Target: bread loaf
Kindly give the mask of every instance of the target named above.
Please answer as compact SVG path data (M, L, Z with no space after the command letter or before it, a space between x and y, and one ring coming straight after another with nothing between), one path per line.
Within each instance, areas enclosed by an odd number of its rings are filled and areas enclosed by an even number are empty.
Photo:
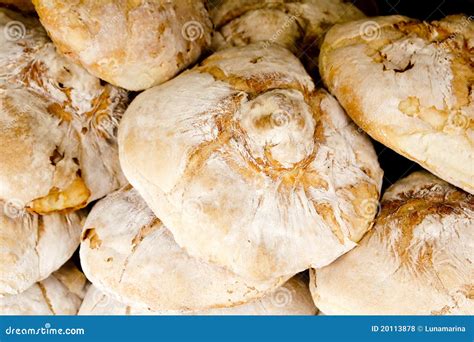
M197 60L201 53L210 44L210 33L212 25L202 0L175 0L167 1L161 0L117 1L107 0L97 1L91 0L76 2L61 0L33 0L41 21L60 51L78 62L94 75L112 84L131 90L141 90L166 81Z
M437 315L441 314L470 315L474 314L474 290L473 286L474 272L473 256L474 244L474 201L472 196L425 172L416 172L399 181L387 190L383 197L381 208L374 227L362 240L359 246L343 256L330 265L312 272L310 285L315 303L326 315Z
M116 140L116 128L128 101L126 92L118 88L105 84L57 53L37 20L0 8L0 28L5 34L0 36L0 200L20 203L32 212L43 214L78 209L116 189L126 182L119 165ZM10 32L12 22L19 29Z
M247 302L258 298L280 286L287 278L278 278L265 282L250 281L242 278L223 268L212 265L191 257L177 245L169 231L152 212L134 189L127 187L102 199L94 206L85 223L80 252L81 264L88 279L99 289L110 294L119 301L133 306L148 308L152 310L193 310L232 306Z
M84 215L82 211L65 214L56 214L41 215L27 212L23 207L15 207L15 203L0 201L0 296L6 294L17 294L26 290L35 283L43 280L55 271L69 259L79 245Z
M261 43L239 48L230 48L216 53L207 59L197 68L185 73L162 85L143 92L129 105L119 129L119 149L122 167L127 177L155 213L172 232L177 243L191 255L226 268L246 278L263 281L282 276L291 276L312 266L324 266L352 248L369 228L376 211L382 176L372 145L365 135L357 131L335 99L323 91L315 91L313 83L301 64L289 51L275 45L264 49Z
M469 192L474 194L474 137L474 93L473 89L474 69L473 61L474 33L474 24L470 18L459 16L451 16L429 23L400 16L387 16L357 21L333 27L326 36L320 54L320 73L330 92L336 96L348 114L363 129L374 138L395 151L412 160L443 179Z
M117 125L128 102L125 91L101 82L57 53L37 19L4 9L0 9L0 67L0 237L1 244L0 281L0 294L15 294L26 290L36 282L42 281L69 259L79 244L83 212L74 212L126 183L119 165L116 138Z
M69 263L46 279L35 284L20 294L14 295L8 295L0 298L0 315L76 315L85 295L87 285L87 281L83 274L74 266Z
M314 305L306 282L300 277L294 277L271 293L266 295L260 299L244 304L238 306L197 311L173 311L169 310L153 311L147 309L128 306L117 301L109 295L99 290L93 286L90 287L79 311L79 315L315 315L317 311Z
M279 44L289 49L297 55L302 57L306 54L308 58L316 58L318 53L313 53L320 45L327 30L334 24L363 18L365 16L351 3L338 0L317 0L279 1L267 0L263 1L257 0L224 0L218 2L213 8L210 13L216 29L213 38L213 49L219 49L232 46L242 46L252 43L263 41L269 44L274 43Z

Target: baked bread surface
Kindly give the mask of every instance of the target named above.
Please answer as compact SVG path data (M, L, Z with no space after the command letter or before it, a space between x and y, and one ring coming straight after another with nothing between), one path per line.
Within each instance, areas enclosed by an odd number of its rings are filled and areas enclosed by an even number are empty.
M474 194L474 93L473 89L474 69L474 23L466 17L459 15L428 23L400 16L378 17L335 26L328 33L321 49L320 62L320 74L331 93L336 96L348 114L360 127L375 139L404 156L418 163L426 169L445 180L469 192Z
M304 281L300 275L292 278L280 287L259 299L238 306L194 311L179 311L167 310L155 311L126 305L119 302L109 295L99 290L93 286L90 287L79 311L79 315L217 315L221 316L224 315L315 315L317 311L312 300L308 287L307 281Z
M227 268L244 277L263 280L283 276L291 276L312 266L319 267L327 264L352 248L370 227L377 206L382 176L372 145L365 135L357 131L335 99L323 91L315 91L313 83L301 64L289 51L276 45L263 48L261 44L223 50L206 59L200 66L160 86L147 90L135 99L126 112L119 130L119 140L121 164L126 176L156 214L172 232L177 242L191 255Z
M473 254L474 246L474 202L472 196L423 171L414 173L396 183L385 192L381 205L381 211L377 218L373 229L361 240L360 245L328 266L311 272L310 287L317 307L327 315L438 315L443 314L470 315L474 313L474 290L472 282L474 278Z
M316 58L315 52L322 42L324 35L333 24L364 18L364 14L352 4L338 0L261 1L257 0L224 0L217 3L210 12L215 28L213 39L213 49L219 49L232 46L242 46L257 42L277 43L289 49L298 56L306 53L309 58Z
M210 34L212 26L203 0L103 0L99 1L91 0L76 2L61 0L33 0L42 23L60 51L80 64L92 74L112 84L131 90L142 90L169 80L186 67L197 60L201 53L210 43Z
M287 278L276 278L265 282L253 281L242 278L225 269L191 257L175 241L171 233L153 213L135 190L128 186L108 196L97 203L90 213L84 226L80 252L81 264L87 277L100 290L110 294L119 302L128 304L135 307L153 310L200 310L238 305L258 298L280 286Z
M36 283L20 294L4 296L0 298L0 315L76 315L84 298L88 284L84 275L71 263L68 263L46 279Z
M6 201L14 200L20 202L32 212L43 214L78 209L127 183L119 165L116 136L118 123L128 103L128 96L124 90L105 84L56 52L54 45L47 37L38 20L0 8L0 29L5 29L12 22L24 27L24 34L14 39L7 39L7 34L2 35L3 40L0 46L0 148L1 161L0 176L0 199Z

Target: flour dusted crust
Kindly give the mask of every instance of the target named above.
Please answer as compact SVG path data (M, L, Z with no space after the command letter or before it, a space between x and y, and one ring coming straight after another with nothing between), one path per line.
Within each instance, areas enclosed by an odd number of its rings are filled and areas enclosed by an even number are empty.
M5 33L0 36L0 188L0 200L21 203L31 211L43 214L80 208L125 184L125 180L119 165L116 138L117 125L128 101L126 91L109 85L103 85L99 80L57 53L37 19L24 17L11 11L0 9L0 29ZM12 22L20 27L20 35L10 37L5 29Z
M107 85L101 85L99 80L57 54L38 21L4 9L0 9L0 28L3 33L0 37L0 235L1 254L0 273L0 294L15 294L26 290L36 282L45 279L71 256L79 244L83 213L76 210L103 196L126 183L119 165L116 140L116 127L127 101L126 91ZM16 25L16 30L11 31L12 23Z
M232 307L195 311L174 311L170 310L152 311L148 309L138 308L126 305L119 302L109 295L99 290L94 286L90 287L79 311L79 315L315 315L317 311L310 294L307 283L301 277L297 276L292 278L280 287L271 293L266 295L259 299L248 303Z
M56 270L70 258L79 245L84 213L80 211L66 214L58 214L40 215L28 212L22 208L14 208L11 203L0 201L0 294L17 294L27 289L35 283L48 277L52 272Z
M242 46L252 43L262 41L279 44L299 55L305 52L313 59L318 55L313 53L319 47L326 32L333 24L364 18L363 14L351 3L338 0L316 0L280 1L267 0L263 1L257 0L222 0L211 11L211 17L216 28L213 38L213 49L220 49L231 46Z
M16 295L8 295L0 298L0 315L75 315L78 311L85 294L87 285L87 281L83 274L72 264L68 263L62 268L44 280L34 284L25 291Z
M366 207L377 203L382 176L374 151L367 137L357 131L335 99L323 91L315 91L313 83L298 60L287 50L276 45L265 48L258 44L239 48L232 48L216 53L203 62L201 66L141 94L130 104L119 129L119 141L121 164L127 177L157 215L172 232L176 240L190 255L218 264L246 278L265 280L285 275L291 276L307 268L324 266L354 247L363 234L369 229L376 210L367 212Z
M336 26L328 33L322 47L320 58L320 73L329 90L336 96L353 120L373 138L408 158L415 161L441 178L469 192L474 194L474 102L473 80L474 76L473 54L474 42L474 23L465 16L450 16L438 21L427 23L400 16L390 16L369 19Z
M134 189L128 187L111 194L94 206L85 223L80 253L82 265L85 273L95 286L104 291L110 293L121 302L155 310L194 310L237 305L258 298L280 286L287 278L278 278L266 282L248 281L220 267L206 263L191 257L176 244L170 231L161 223Z
M158 0L109 0L95 1L35 0L34 3L42 23L60 51L81 64L92 74L113 84L131 90L141 90L166 81L197 60L200 54L210 44L210 33L212 25L202 0L174 0L170 1Z
M53 273L53 276L57 279L72 293L82 300L85 296L90 285L90 284L85 276L76 266L73 260L68 260L60 269Z
M430 315L445 314L472 315L474 311L474 265L473 261L474 239L474 200L472 196L425 172L416 172L396 183L386 191L382 201L382 208L374 227L362 240L359 246L330 265L311 273L310 287L316 304L325 314L403 315Z

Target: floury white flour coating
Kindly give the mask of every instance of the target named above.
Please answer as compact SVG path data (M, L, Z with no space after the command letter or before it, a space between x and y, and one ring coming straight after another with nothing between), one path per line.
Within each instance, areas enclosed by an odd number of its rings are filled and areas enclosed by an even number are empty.
M0 206L0 240L2 244L0 251L0 294L13 294L22 292L35 283L46 278L69 259L78 246L85 212L78 211L92 201L105 195L126 183L119 164L116 137L117 125L128 101L127 94L124 90L103 83L58 53L37 19L0 8L0 77ZM18 31L11 31L13 23Z
M34 4L42 23L48 31L59 50L74 59L92 74L113 84L131 90L142 90L167 81L198 59L200 55L210 43L211 24L203 0L147 1L82 1L78 4L60 0L51 1L35 0Z
M358 132L334 98L324 91L316 91L310 78L299 61L286 49L276 46L265 48L259 43L240 48L232 48L215 53L195 68L160 86L145 91L135 99L125 113L119 131L119 141L121 164L126 176L154 212L172 232L176 241L191 255L227 268L237 274L250 279L267 280L282 276L291 276L310 267L324 266L352 248L369 228L376 211L366 213L364 209L368 204L378 201L382 176L373 147L365 135Z
M312 300L305 277L299 276L295 276L272 292L264 295L258 299L243 304L230 307L217 308L205 310L183 311L174 311L170 310L154 311L144 308L135 307L121 303L108 294L100 291L94 286L90 287L79 310L79 315L315 315L317 311Z
M335 95L350 117L363 129L375 139L445 180L469 192L474 194L474 92L472 84L474 77L473 57L474 37L474 24L470 18L459 15L428 23L400 16L381 17L361 20L333 27L328 33L321 49L320 62L320 73L330 92Z
M360 242L360 246L340 258L329 266L312 272L310 285L316 305L326 314L344 315L348 314L379 315L472 315L474 311L474 289L472 283L474 276L473 256L474 244L474 201L472 196L432 175L424 171L414 173L398 181L385 192L381 204L381 210L372 229Z

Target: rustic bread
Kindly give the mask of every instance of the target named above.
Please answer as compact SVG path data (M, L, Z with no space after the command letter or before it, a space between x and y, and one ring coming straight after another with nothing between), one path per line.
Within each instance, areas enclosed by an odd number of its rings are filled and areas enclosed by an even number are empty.
M43 281L37 282L25 291L16 295L8 295L0 298L0 315L75 315L78 311L86 292L87 286L87 281L84 275L71 263L67 263L66 265Z
M17 294L26 290L35 283L46 278L69 259L79 245L84 213L80 211L64 214L55 213L47 215L41 215L27 212L23 207L15 207L15 203L0 201L0 295L7 294Z
M312 58L318 57L311 52L318 48L327 30L334 24L360 19L365 16L353 4L339 0L299 0L295 1L271 0L224 0L215 5L210 13L216 29L213 38L213 49L219 49L232 46L242 46L261 41L280 44L299 56L305 53Z
M112 84L131 90L141 90L166 81L197 60L201 53L210 44L210 33L212 25L202 0L142 0L138 1L112 0L74 2L63 0L34 0L35 7L44 26L60 51L78 62L94 75Z
M119 152L124 173L155 213L172 232L177 243L191 255L224 267L246 278L264 280L293 275L308 268L324 266L352 248L370 227L376 211L382 176L372 145L366 136L357 131L335 99L323 91L315 91L313 83L301 64L289 51L276 45L263 48L261 43L219 51L208 58L197 68L185 73L162 85L143 92L130 105L119 128Z
M473 252L474 248L474 197L425 172L416 172L399 181L387 190L383 197L381 210L374 227L362 240L359 246L328 266L312 272L310 286L316 305L326 314L399 315L428 315L445 314L474 315L474 290L472 282L474 278Z
M98 289L111 294L119 301L125 303L154 310L192 310L231 306L246 302L258 298L280 286L288 278L279 278L266 282L248 281L224 269L193 258L177 245L168 229L156 217L136 191L129 186L104 198L94 206L85 223L80 252L81 263L87 277Z
M273 292L257 300L244 304L232 307L220 308L197 311L175 311L167 310L155 311L126 305L119 302L109 295L99 290L94 286L90 287L82 304L79 311L79 315L315 315L317 310L313 302L306 282L300 277L294 277Z
M77 267L72 259L67 262L57 271L52 274L57 279L72 293L82 300L85 296L90 285L90 283L82 272Z
M0 37L0 150L1 159L0 176L0 200L21 203L31 211L42 214L78 209L126 184L119 165L116 140L116 127L128 101L127 94L124 90L102 83L96 78L58 54L37 20L0 8L0 30L5 31ZM12 21L21 31L5 30Z
M431 23L421 22L401 16L390 16L362 20L333 27L326 36L320 54L320 73L330 92L336 96L349 115L363 129L375 139L447 181L469 192L474 194L474 92L473 88L474 70L472 50L474 46L474 23L465 16L451 16Z

